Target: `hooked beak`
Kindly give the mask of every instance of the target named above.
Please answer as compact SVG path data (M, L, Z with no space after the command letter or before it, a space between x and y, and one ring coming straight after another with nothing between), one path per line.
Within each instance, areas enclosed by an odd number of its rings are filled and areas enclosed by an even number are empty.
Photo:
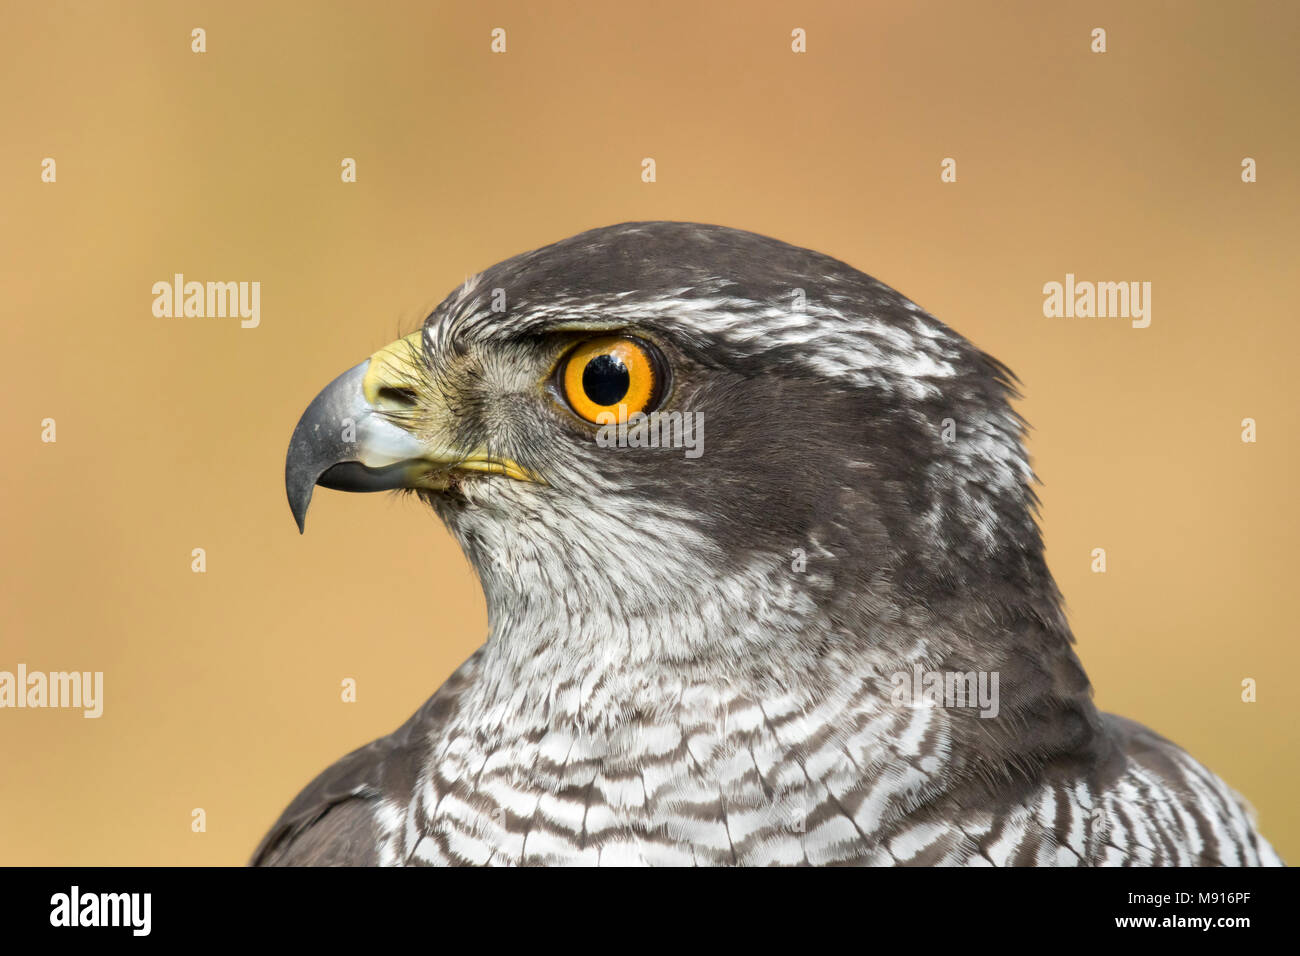
M461 449L449 441L423 440L393 422L393 413L415 413L412 398L424 376L418 360L422 333L417 332L389 345L335 379L309 405L293 431L286 460L285 479L289 504L301 534L315 485L343 491L370 492L408 488L446 489L457 474L468 472L500 474L521 480L539 480L513 461L487 455L482 449ZM436 435L455 435L447 408L440 406L418 408L422 426L431 425Z

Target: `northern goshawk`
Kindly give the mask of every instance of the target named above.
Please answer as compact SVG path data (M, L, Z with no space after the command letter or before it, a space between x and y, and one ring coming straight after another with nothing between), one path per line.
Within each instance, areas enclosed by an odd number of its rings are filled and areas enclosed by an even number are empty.
M459 541L481 580L491 624L488 639L401 729L340 759L295 799L255 852L255 864L1279 864L1238 795L1180 748L1138 724L1096 710L1040 542L1033 485L1008 370L893 289L830 257L734 228L654 221L600 228L504 261L465 282L412 333L340 376L312 402L292 436L286 471L289 501L301 527L315 485L350 490L414 489Z

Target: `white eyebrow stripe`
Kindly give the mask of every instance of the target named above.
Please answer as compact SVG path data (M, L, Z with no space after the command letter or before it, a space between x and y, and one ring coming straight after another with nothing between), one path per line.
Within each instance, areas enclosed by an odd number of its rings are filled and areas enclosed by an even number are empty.
M560 319L617 324L660 323L672 316L689 317L688 329L717 338L741 354L755 356L779 350L792 353L781 358L832 378L846 379L856 387L892 387L918 398L937 396L939 389L926 380L953 378L960 374L961 340L932 320L918 307L904 299L914 330L866 316L847 313L811 300L801 311L741 297L671 295L648 300L633 299L625 293L598 299L561 298L543 305L516 304L525 314L509 316L475 309L457 314L450 312L437 326L463 326L469 334L490 335L493 330L508 325L515 331L527 331Z

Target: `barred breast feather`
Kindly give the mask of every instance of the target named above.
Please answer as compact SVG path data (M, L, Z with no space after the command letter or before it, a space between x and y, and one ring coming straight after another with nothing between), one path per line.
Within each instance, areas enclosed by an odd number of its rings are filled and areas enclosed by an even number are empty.
M465 694L473 695L477 661L473 658L404 727L340 760L307 788L276 824L253 858L259 865L1084 865L1281 865L1276 853L1256 832L1248 809L1234 792L1177 746L1129 720L1106 715L1104 722L1123 754L1117 773L1063 776L1050 767L1014 801L967 805L960 795L983 791L960 787L960 755L953 753L945 711L931 706L897 707L859 687L858 693L828 694L822 706L806 710L793 699L756 700L685 688L673 718L630 724L609 735L542 730L484 735L457 723Z

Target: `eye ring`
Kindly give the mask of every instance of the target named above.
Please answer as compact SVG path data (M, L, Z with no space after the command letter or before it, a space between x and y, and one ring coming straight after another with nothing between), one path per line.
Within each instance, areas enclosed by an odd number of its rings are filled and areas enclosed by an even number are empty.
M615 335L596 338L579 343L565 358L560 367L559 383L566 402L578 416L593 424L605 424L627 419L628 415L651 410L662 394L665 376L663 360L652 346L637 339Z

